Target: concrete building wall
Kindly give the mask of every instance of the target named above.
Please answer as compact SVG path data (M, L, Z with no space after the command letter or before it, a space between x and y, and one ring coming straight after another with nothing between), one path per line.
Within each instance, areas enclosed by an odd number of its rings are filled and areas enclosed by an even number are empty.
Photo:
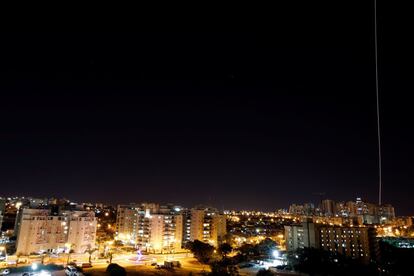
M138 223L138 212L136 206L126 205L118 205L117 211L116 230L119 237L124 240L137 240L137 230L139 226Z
M70 214L69 223L69 229L67 243L72 245L72 249L77 253L84 253L86 250L95 248L96 234L96 229L97 223L96 219L92 213L86 212L74 212Z
M288 251L292 251L296 250L300 248L311 247L316 247L315 224L311 222L305 222L295 225L285 226L285 232L286 246Z
M118 206L117 231L117 238L126 243L133 243L143 250L153 252L161 252L181 249L183 234L183 218L173 207L165 206L160 207L159 204L147 203L136 205L124 205Z
M226 220L225 216L220 214L216 210L202 209L192 209L191 212L190 237L190 241L198 240L209 243L216 246L222 241L227 231L226 226Z
M181 249L182 241L182 215L158 214L154 214L150 221L150 227L149 231L150 233L150 248L156 252L169 252L176 251Z
M330 252L337 253L353 258L358 259L365 263L369 262L371 258L376 254L372 252L375 247L375 234L371 227L344 227L304 222L304 223L297 225L285 226L285 232L286 246L288 251L294 251L299 248L310 247L323 249Z
M53 251L64 250L65 246L69 243L73 246L72 249L78 253L83 253L88 246L94 249L95 245L96 225L96 220L93 212L68 212L62 215L54 216L50 216L50 210L34 209L22 209L19 224L18 234L16 244L16 254L28 255L32 253L37 253L47 251ZM73 220L74 216L76 216L76 220Z
M184 220L184 216L180 214L175 216L175 232L174 234L175 238L175 242L174 246L175 250L180 250L183 246L183 234Z
M200 210L192 209L191 211L191 215L190 234L190 240L192 241L197 240L204 241L203 232L204 215L204 210Z
M49 234L47 230L48 222L48 217L49 211L47 210L24 209L20 210L21 214L19 224L18 234L16 242L16 253L26 255L37 252L41 251L45 251L49 249Z
M211 235L211 239L213 242L213 246L218 246L223 240L227 232L226 225L226 218L224 215L216 214L212 217Z
M317 247L328 251L338 253L344 255L348 257L359 259L366 263L368 263L371 257L371 250L369 228L367 227L334 227L317 225L316 229L317 233Z
M153 215L150 221L150 225L149 229L150 235L149 243L151 244L151 249L155 251L156 252L160 252L163 250L164 246L164 242L163 238L164 232L164 216L162 215Z

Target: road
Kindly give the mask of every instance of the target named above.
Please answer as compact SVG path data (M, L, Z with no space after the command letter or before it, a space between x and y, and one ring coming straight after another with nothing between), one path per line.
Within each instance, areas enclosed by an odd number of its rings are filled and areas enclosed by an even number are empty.
M170 274L173 272L162 269L158 269L151 264L164 264L164 261L179 261L182 267L178 269L174 269L176 274L187 274L190 272L197 273L210 271L209 266L201 264L193 257L191 253L161 254L139 255L130 253L128 254L117 254L113 256L112 263L116 263L125 268L129 274L158 275ZM84 272L92 273L98 275L102 275L108 265L108 259L92 259L92 268L86 268ZM71 262L76 261L77 264L88 263L90 257L86 254L81 255L72 255L70 259ZM52 263L60 265L66 265L67 258L56 258L47 260L47 263ZM59 270L52 273L53 276L63 276L65 275L63 270ZM30 264L26 265L18 265L18 270L24 269L30 271ZM35 259L31 259L30 262L40 262L40 260ZM10 276L19 275L23 275L20 273L11 273ZM12 269L14 270L15 266Z

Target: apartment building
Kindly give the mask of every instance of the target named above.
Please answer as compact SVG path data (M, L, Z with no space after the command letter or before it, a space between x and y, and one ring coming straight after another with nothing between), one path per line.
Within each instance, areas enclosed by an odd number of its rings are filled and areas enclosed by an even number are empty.
M52 252L61 252L71 250L77 253L83 253L89 248L95 248L96 228L96 219L94 213L89 211L59 211L57 214L50 209L21 209L19 212L17 227L16 254L28 255L33 253Z
M208 208L203 208L197 207L190 210L190 216L187 216L187 223L185 231L185 236L188 240L192 241L197 240L210 243L211 245L216 246L222 241L226 233L226 219L224 215L220 214L216 209Z
M375 238L375 229L371 227L356 227L335 225L317 224L309 221L305 221L295 225L285 226L285 232L286 246L288 251L294 251L299 248L310 247L322 249L335 253L341 254L351 258L357 259L367 264L371 259L375 259L377 254L377 248Z
M163 252L176 251L181 249L185 242L197 240L204 241L216 246L220 243L226 233L226 219L224 215L219 214L217 210L210 208L194 208L190 210L186 210L178 206L170 205L144 204L119 205L117 213L117 239L121 240L126 243L134 245L143 250L149 252Z
M143 250L150 252L167 252L179 250L182 246L183 226L183 217L181 214L181 208L173 205L166 205L162 206L152 203L137 204L123 205L118 206L117 215L117 238L125 243L134 245Z

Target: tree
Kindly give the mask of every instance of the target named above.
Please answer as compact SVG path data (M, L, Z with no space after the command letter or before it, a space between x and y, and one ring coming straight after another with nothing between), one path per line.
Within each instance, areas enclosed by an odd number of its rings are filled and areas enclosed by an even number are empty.
M46 255L44 252L41 256L41 263L43 266L45 259Z
M255 256L259 254L257 250L257 246L250 244L246 243L244 244L238 248L238 249L243 256Z
M311 248L303 248L289 254L288 257L288 263L297 271L306 273L310 275L351 275L355 276L360 275L378 275L378 272L374 264L362 264L359 260L345 257L346 256L321 249Z
M124 246L123 242L120 240L115 240L114 245L116 247L120 247Z
M198 240L196 240L192 242L188 242L186 246L194 255L199 262L204 263L208 263L211 259L213 255L214 251L214 247L207 243L202 242Z
M74 248L74 245L70 243L66 243L65 246L66 249L65 250L66 254L67 252L67 257L66 264L69 264L71 255L71 253L74 253L73 246Z
M296 270L302 272L307 273L311 275L319 273L322 274L331 273L335 275L336 269L330 252L318 249L312 248L302 248L304 249L299 249L295 252L288 255L288 261L291 266Z
M106 270L107 273L111 276L126 276L127 274L125 268L124 268L117 264L109 264Z
M219 253L224 257L222 258L226 258L228 254L232 252L233 249L231 245L227 243L222 243L219 247L218 249Z
M92 248L89 244L88 247L88 249L84 252L89 254L89 264L92 264L91 258L93 253L98 250L96 248Z
M73 245L70 245L69 248L67 255L67 259L66 263L69 264L70 260L71 254L75 252L74 251L72 248L73 248Z
M220 261L212 262L210 265L211 269L211 273L208 275L215 276L238 276L239 274L238 268L228 259L224 259Z
M271 239L270 238L266 238L259 243L255 245L249 244L244 244L238 249L243 256L249 256L254 257L263 256L268 257L272 257L273 252L277 247L277 243Z
M381 251L380 259L380 263L382 268L386 270L389 273L393 275L412 275L413 270L414 250L413 248L399 248L392 242L397 240L382 239L379 243L380 253Z
M97 237L96 242L98 246L97 250L99 251L97 252L101 252L101 248L102 244L103 244L107 241L110 240L105 236L100 235L98 236Z
M273 252L277 247L277 243L271 239L269 238L264 239L264 240L257 244L257 250L260 255L268 256L268 257L272 256Z

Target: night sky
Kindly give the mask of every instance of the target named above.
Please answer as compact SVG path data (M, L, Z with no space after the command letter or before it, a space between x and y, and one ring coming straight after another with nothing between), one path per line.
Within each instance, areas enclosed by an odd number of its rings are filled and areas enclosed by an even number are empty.
M148 201L172 202L190 206L200 203L226 208L275 210L288 207L290 203L318 202L320 191L333 200L354 200L358 195L374 203L377 199L377 151L373 30L373 5L367 1L332 5L285 7L253 15L229 13L210 18L215 24L208 24L190 21L174 28L167 21L162 28L113 28L105 32L71 32L60 29L41 32L15 32L1 33L0 166L0 196L19 195L42 197L64 197L79 201L117 203ZM395 205L397 214L413 214L414 138L411 94L413 90L412 16L408 14L408 8L395 3L379 3L380 87L383 145L384 202Z

